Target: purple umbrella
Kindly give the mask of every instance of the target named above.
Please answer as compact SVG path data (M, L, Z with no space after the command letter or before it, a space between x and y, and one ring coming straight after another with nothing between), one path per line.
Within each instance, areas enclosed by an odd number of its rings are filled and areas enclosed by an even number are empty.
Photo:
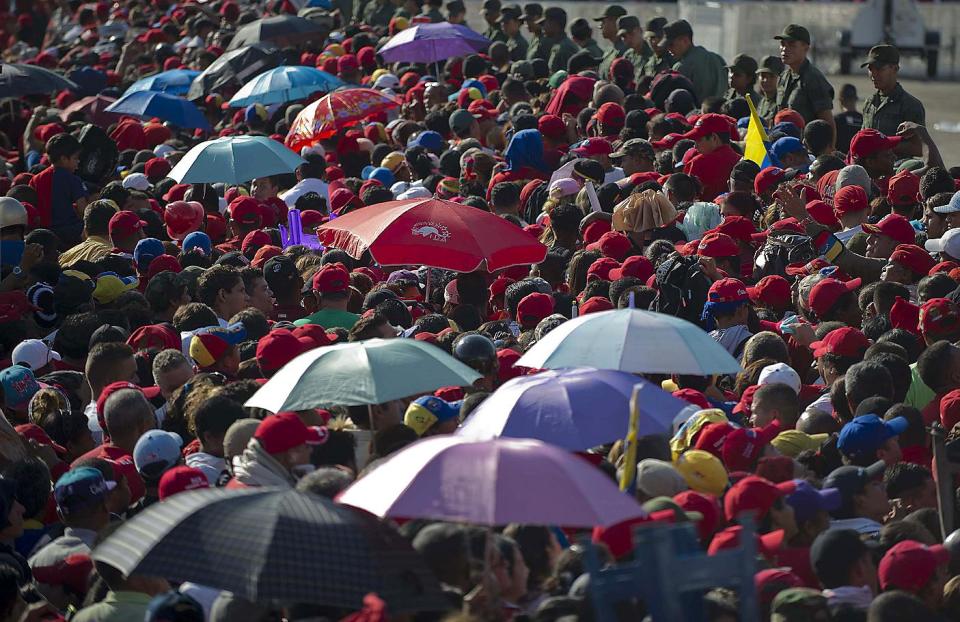
M420 24L407 28L393 36L378 52L389 63L397 62L435 63L449 58L468 55L484 50L490 45L491 41L485 37L465 26L443 22L439 23Z
M418 441L394 454L374 470L353 484L338 497L338 502L366 510L379 517L420 518L494 526L512 523L560 525L567 527L607 526L646 515L633 497L621 492L608 476L585 460L554 446L530 439L498 439L486 441L473 441L453 436L435 436Z
M481 440L502 437L537 439L571 451L581 451L624 437L628 428L631 395L635 386L639 385L639 434L670 434L673 419L689 405L650 383L632 374L618 371L580 368L561 370L551 370L512 379L499 388L476 409L455 434L468 439Z

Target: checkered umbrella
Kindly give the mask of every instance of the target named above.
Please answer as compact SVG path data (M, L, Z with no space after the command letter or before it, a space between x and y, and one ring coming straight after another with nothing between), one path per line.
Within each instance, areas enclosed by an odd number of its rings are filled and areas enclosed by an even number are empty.
M93 558L118 568L126 577L133 573L163 577L176 582L190 581L232 592L253 602L306 603L360 610L365 595L376 591L391 613L446 609L438 582L418 555L400 535L371 516L320 497L289 489L254 488L233 490L211 489L181 493L151 507L122 526L94 550Z

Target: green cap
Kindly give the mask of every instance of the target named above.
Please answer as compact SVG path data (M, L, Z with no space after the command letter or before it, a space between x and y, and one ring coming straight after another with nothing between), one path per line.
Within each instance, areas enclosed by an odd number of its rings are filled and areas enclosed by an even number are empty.
M898 49L892 45L884 44L875 46L869 50L867 61L861 64L862 69L874 64L885 65L899 65L900 59L900 55Z
M617 21L618 35L622 36L624 34L640 28L640 24L639 19L635 16L629 15L620 17Z
M627 12L621 5L610 5L605 8L603 14L599 17L595 17L593 21L601 21L608 18L612 18L617 19L627 14Z
M776 595L771 606L771 622L825 622L831 619L826 597L819 591L809 588L789 588Z
M755 74L758 69L757 61L752 57L745 54L741 54L736 56L731 64L726 67L739 73L749 75Z
M769 55L762 58L756 73L771 73L779 76L784 71L784 65L782 61L778 56Z
M703 519L703 514L695 511L686 511L672 499L664 496L665 497L655 497L645 502L642 507L647 514L652 514L669 511L673 512L674 521L678 522L691 521L695 522Z
M663 30L667 23L667 18L660 16L648 20L645 24L644 31L645 36L654 36L659 37L663 35Z
M520 20L522 15L522 11L519 5L515 4L511 4L503 7L497 22L502 22L509 19Z
M693 31L689 21L682 19L666 24L663 28L664 43L681 36L693 37Z
M801 41L809 45L811 41L809 32L805 27L795 24L790 24L786 26L781 34L774 37L777 40L792 41L796 40Z
M558 88L564 82L568 76L567 72L563 70L558 70L549 78L548 83L549 87L554 89Z

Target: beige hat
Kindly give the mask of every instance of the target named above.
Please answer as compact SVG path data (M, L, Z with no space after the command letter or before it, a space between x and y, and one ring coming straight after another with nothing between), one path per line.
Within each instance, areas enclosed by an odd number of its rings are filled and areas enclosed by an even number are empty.
M633 194L615 206L612 221L612 227L615 231L640 233L671 224L676 220L677 211L664 194L651 189L637 194Z

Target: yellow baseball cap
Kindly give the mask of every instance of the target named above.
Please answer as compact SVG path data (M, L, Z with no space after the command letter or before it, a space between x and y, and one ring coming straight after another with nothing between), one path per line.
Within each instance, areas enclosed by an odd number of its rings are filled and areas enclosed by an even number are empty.
M381 161L380 166L388 169L395 174L405 160L404 154L398 151L394 151L387 154Z
M798 430L792 429L783 431L774 438L770 443L782 454L794 458L804 451L809 450L818 450L825 441L829 438L829 434L825 433L810 435Z
M729 422L723 410L717 409L706 409L698 411L687 420L671 440L670 445L673 459L677 460L682 453L694 445L694 441L697 435L703 427L711 423Z
M676 469L683 477L691 489L697 492L712 494L718 497L722 495L729 483L728 474L721 461L714 455L706 451L693 449L685 452L679 456L675 463Z

